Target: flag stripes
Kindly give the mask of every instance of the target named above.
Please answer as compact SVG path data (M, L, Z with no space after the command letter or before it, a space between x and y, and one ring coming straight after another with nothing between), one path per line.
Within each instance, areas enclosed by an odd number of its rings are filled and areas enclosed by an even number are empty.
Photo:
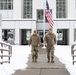
M51 27L55 26L54 25L54 22L52 17L52 13L50 11L48 1L46 0L46 10L45 15L47 19L47 20Z

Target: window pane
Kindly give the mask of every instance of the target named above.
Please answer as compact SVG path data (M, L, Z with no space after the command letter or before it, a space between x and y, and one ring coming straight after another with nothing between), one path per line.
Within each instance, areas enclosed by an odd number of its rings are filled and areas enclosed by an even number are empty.
M1 9L3 9L3 3L1 3Z
M3 10L7 10L5 9L9 10L13 9L13 0L0 0L0 9Z
M56 0L56 18L66 18L66 1L64 0Z
M2 37L3 41L9 42L7 41L11 40L14 40L14 30L10 29L11 30L5 29L3 29L2 32Z
M3 2L3 0L0 0L0 2Z
M23 18L32 18L32 0L24 0L24 5L23 9L24 7L23 12Z
M76 41L76 29L74 29L74 41Z
M4 3L4 9L7 9L7 3Z
M11 9L13 9L13 1L11 4Z
M7 0L2 0L5 2L7 2Z
M7 0L10 1L12 0Z
M11 3L11 0L9 0L7 1Z
M0 10L1 8L1 2L0 4Z
M11 9L11 3L8 3L8 9Z
M43 10L39 9L41 10L37 10L37 22L43 22Z

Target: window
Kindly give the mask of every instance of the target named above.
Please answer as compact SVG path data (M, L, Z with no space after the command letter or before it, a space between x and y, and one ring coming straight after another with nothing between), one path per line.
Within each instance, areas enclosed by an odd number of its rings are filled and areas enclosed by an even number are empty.
M66 18L66 0L56 0L56 18Z
M14 33L15 31L11 29L12 30L4 29L2 31L2 37L3 41L7 41L6 42L10 40L14 40Z
M39 10L37 10L37 22L43 22L43 10L41 9Z
M63 39L63 30L61 29L57 29L57 40L62 41Z
M32 0L24 0L23 4L24 2L23 7L23 18L32 18Z
M13 0L0 0L0 10L12 10L13 8Z
M41 22L40 23L44 21L44 13L43 9L37 9L37 22ZM45 22L47 22L47 18L45 16ZM52 9L50 9L51 14L52 13Z
M74 29L74 41L76 41L76 29Z
M28 45L28 42L30 38L31 34L31 30L29 29L21 29L21 45Z

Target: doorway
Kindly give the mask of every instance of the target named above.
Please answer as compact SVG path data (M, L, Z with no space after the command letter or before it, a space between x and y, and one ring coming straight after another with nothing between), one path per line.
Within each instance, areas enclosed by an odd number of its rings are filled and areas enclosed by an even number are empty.
M69 37L68 33L69 35L69 30L67 29L57 29L57 44L60 45L68 45L68 40L69 42L68 35Z
M10 40L14 40L15 32L15 30L13 29L2 29L2 37L3 41L7 41L6 42L10 39Z
M43 41L44 37L44 33L43 30L39 30L37 31L40 37L41 42L41 46L43 46L44 39ZM47 31L47 29L45 32L46 35Z
M31 34L31 29L21 29L21 45L28 45L28 42L30 38Z

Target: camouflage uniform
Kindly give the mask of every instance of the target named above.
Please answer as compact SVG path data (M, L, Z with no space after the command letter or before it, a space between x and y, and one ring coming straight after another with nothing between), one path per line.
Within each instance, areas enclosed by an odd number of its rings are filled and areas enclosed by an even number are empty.
M32 51L32 58L34 63L34 59L36 63L38 56L38 44L40 44L40 38L38 34L34 35L36 34L34 34L30 37L29 44L31 44L32 48L31 53Z
M50 33L48 32L45 36L45 43L47 43L47 47L46 45L47 50L47 54L48 62L50 62L50 51L51 53L51 62L54 62L53 58L54 60L54 44L56 44L56 37L54 33Z

